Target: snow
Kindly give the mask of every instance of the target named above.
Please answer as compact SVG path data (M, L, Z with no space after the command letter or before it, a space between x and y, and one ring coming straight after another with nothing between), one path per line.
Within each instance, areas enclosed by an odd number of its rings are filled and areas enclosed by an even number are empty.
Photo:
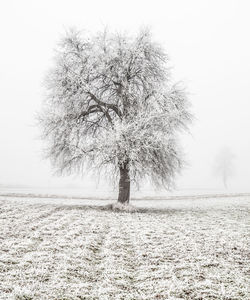
M0 299L205 299L249 299L248 283L249 260L248 231L247 222L249 214L250 195L230 197L212 198L203 198L195 197L186 199L164 200L149 200L131 201L132 205L138 208L138 212L112 212L106 208L111 201L93 200L38 198L0 197Z

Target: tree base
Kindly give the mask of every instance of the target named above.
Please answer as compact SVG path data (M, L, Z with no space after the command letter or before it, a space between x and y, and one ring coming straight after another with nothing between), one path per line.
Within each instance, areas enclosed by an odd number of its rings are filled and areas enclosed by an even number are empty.
M139 210L139 209L127 203L124 204L119 202L115 202L117 203L113 203L106 206L109 209L113 211L122 212L128 212L132 213L140 211Z

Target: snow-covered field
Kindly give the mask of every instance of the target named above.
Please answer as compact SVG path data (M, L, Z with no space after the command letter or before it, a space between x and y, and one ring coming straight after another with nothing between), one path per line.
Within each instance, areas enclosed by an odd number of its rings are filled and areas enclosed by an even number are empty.
M133 205L140 207L140 211L135 213L112 212L101 207L111 202L102 200L96 201L41 198L19 198L0 196L0 299L56 299L60 300L79 299L209 299L249 299L247 273L249 269L248 221L250 196L245 195L236 197L204 198L195 197L186 199L146 201L133 201Z

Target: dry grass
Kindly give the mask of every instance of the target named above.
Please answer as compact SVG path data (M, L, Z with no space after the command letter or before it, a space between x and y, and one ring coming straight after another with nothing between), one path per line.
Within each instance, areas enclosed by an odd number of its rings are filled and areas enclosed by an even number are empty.
M149 208L132 213L116 212L100 208L97 202L95 207L83 205L84 201L67 205L54 201L49 202L27 199L6 199L2 197L0 203L0 299L56 299L60 300L79 299L221 299L249 299L247 273L249 267L247 237L248 198L197 200L179 201L138 201L135 205Z

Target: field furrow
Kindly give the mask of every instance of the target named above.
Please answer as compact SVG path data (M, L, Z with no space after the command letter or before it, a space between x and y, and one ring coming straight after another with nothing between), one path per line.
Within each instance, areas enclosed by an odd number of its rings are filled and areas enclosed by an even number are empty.
M180 200L157 202L155 207L150 208L149 203L145 202L146 209L142 209L135 213L115 212L99 208L83 202L77 205L53 204L28 201L8 200L0 202L0 299L33 300L64 300L99 299L116 300L187 299L220 299L229 300L249 299L248 281L249 267L249 242L248 235L249 199L244 197L242 201L225 199L224 206L222 200L213 199L208 202L202 199L185 202L182 208ZM137 202L142 207L144 202Z

